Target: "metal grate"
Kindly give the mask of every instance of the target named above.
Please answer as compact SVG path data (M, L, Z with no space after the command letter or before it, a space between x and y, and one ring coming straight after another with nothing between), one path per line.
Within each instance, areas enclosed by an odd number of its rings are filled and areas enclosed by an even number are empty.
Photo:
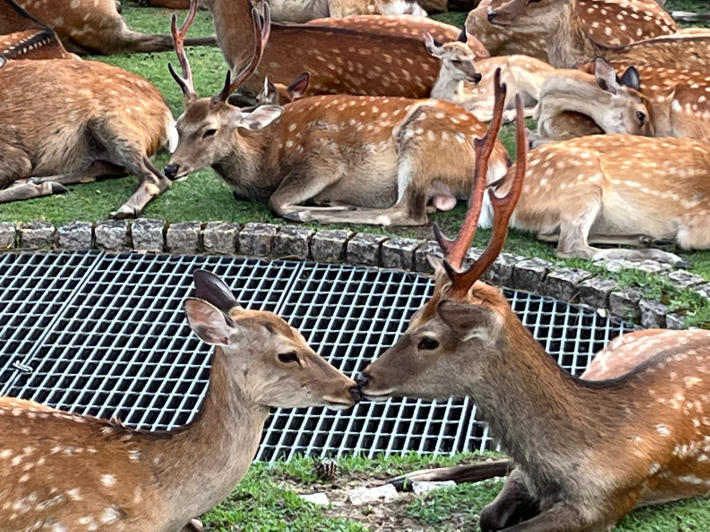
M218 273L231 285L243 306L276 311L302 332L314 348L347 374L353 375L394 341L414 311L426 302L433 287L429 277L404 272L337 265L221 257L127 254L0 254L0 394L37 400L63 410L105 417L117 416L129 425L152 430L171 429L191 421L204 395L209 374L209 347L193 337L182 314L180 301L192 291L192 271L202 267ZM267 424L257 460L290 459L294 454L331 455L359 452L367 456L415 451L423 453L447 453L495 447L495 443L470 400L433 402L409 399L363 404L343 413L316 408L274 411ZM506 291L513 308L551 355L568 371L581 374L593 354L629 326L604 319L592 311L531 294Z

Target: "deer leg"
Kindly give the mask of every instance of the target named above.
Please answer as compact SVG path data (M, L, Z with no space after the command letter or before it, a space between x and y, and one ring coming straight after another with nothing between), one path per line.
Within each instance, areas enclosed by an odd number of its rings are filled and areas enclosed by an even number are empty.
M539 506L526 487L524 475L520 470L515 469L510 474L503 488L492 502L485 506L481 512L479 524L483 532L500 530L526 519L529 519L539 513Z
M505 532L566 532L572 530L606 530L608 525L605 523L590 523L582 517L582 513L578 507L570 503L560 503L540 513L533 517L514 525L504 528Z
M126 170L120 166L106 161L94 161L87 169L69 173L50 176L32 177L26 180L22 180L19 182L26 182L34 184L39 184L49 182L58 183L64 185L76 184L94 182L98 177L107 176L112 176L121 177L127 175Z
M60 184L51 182L40 183L42 184L26 183L15 184L5 189L0 190L0 203L4 203L9 202L29 199L67 192L67 188Z
M32 183L19 179L30 174L32 169L32 164L26 152L13 143L0 141L0 203L30 199L65 192L66 188L59 184L50 182L39 184Z
M138 188L124 204L117 210L110 213L110 217L119 219L138 216L143 210L149 202L169 188L171 184L169 180L158 171L152 164L146 155L142 159L140 169L134 172L139 177L140 183Z

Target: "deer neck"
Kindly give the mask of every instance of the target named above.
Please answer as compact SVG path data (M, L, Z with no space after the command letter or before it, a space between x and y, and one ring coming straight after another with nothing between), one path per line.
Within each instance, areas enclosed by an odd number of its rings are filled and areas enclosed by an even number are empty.
M557 68L575 68L577 64L585 61L588 57L594 58L596 48L584 29L583 22L574 12L576 6L570 2L561 7L561 11L557 13L551 26L551 30L545 36L550 64Z
M229 371L225 355L217 347L213 356L208 390L197 419L182 430L172 433L166 438L155 438L144 453L153 470L156 481L160 486L177 525L181 526L190 519L202 514L225 498L242 478L255 456L265 421L269 413L269 409L252 401L240 383L234 380L234 372Z
M456 97L460 96L463 81L455 79L452 70L442 63L438 77L431 91L431 97L437 99L448 101L456 101Z
M542 113L546 116L555 116L567 111L573 111L588 116L606 132L613 126L607 123L614 113L608 113L608 105L611 100L611 95L598 87L593 79L585 80L577 79L584 74L573 72L568 76L562 75L549 78L540 94L539 99Z

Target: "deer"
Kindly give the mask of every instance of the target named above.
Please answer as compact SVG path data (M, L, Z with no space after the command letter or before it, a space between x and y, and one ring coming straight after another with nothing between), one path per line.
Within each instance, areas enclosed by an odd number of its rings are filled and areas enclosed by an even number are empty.
M356 384L310 348L301 334L280 317L268 311L246 309L240 306L226 283L210 272L198 270L194 273L195 295L184 299L183 307L190 329L204 342L213 347L207 393L193 422L176 430L153 432L126 427L115 418L107 420L65 412L32 401L0 396L0 520L5 528L22 530L34 528L60 530L104 529L121 530L180 530L195 523L193 519L223 500L243 477L255 455L270 408L325 407L338 410L350 408L360 398Z
M133 217L140 213L147 203L170 186L170 181L155 168L149 159L166 143L174 147L177 141L172 114L160 92L143 77L104 63L80 60L3 60L0 69L0 123L5 125L0 130L0 203L39 197L67 191L66 185L91 181L103 176L137 175L139 182L138 189L123 205L110 215L115 218Z
M323 0L315 1L271 0L269 4L274 22L283 22L304 23L314 19L327 18L342 18L361 15L416 15L426 17L427 13L417 1L401 0Z
M428 55L419 37L397 36L347 29L349 18L341 19L338 27L326 27L307 25L293 25L263 24L270 27L270 41L263 53L263 59L254 73L239 87L242 92L253 97L260 91L266 76L274 82L286 85L304 71L308 71L311 76L308 95L325 94L343 94L416 98L426 98L435 82L438 65L436 60ZM208 6L213 16L218 41L234 79L250 61L253 43L258 36L252 28L250 0L208 0Z
M0 0L0 55L6 59L67 59L72 57L62 45L53 30L40 21L33 17L12 0Z
M477 161L470 205L458 236L453 242L434 229L445 259L432 259L435 269L435 288L432 297L413 317L404 333L357 376L363 400L379 401L404 396L428 399L469 396L477 405L515 465L498 496L480 512L481 530L607 530L634 507L707 494L710 489L710 421L702 410L709 406L710 386L705 377L710 349L710 332L705 330L669 331L659 329L631 333L615 340L597 355L589 371L578 378L565 373L522 324L499 289L479 280L501 251L518 200L525 197L527 145L520 101L516 123L518 139L515 166L501 185L486 189L485 156L497 134L499 120L477 144ZM494 215L493 233L484 252L469 265L465 265L466 254L476 232L476 220L484 210L483 199L488 192ZM496 116L503 114L502 88L496 102Z
M549 61L553 66L570 68L578 64L589 62L599 55L610 61L624 61L632 64L698 71L710 71L710 34L699 33L663 35L627 44L618 45L610 40L601 43L588 33L589 19L581 15L577 7L579 0L542 0L530 3L525 0L510 0L496 8L488 11L488 20L493 24L524 33L543 34L546 39ZM628 24L642 16L637 12L621 9L614 21L600 10L599 20L591 21L591 27L602 27L611 33L614 25L629 31Z
M15 0L20 6L55 30L64 45L69 51L79 54L105 54L153 52L172 50L172 41L170 35L146 34L130 30L118 12L116 0L74 0L70 2L66 0ZM217 39L213 36L190 39L186 44L194 46L204 45L209 46L217 46Z
M182 70L182 77L170 66L171 73L182 90L184 111L177 121L179 142L164 171L168 179L181 179L209 165L232 187L235 196L252 201L266 202L275 215L294 221L318 221L322 223L363 223L383 225L419 225L427 222L427 207L442 210L454 208L457 198L466 198L470 189L470 170L474 164L474 152L470 141L486 127L459 106L442 101L341 95L303 98L283 106L263 105L247 112L231 105L226 101L257 66L268 34L258 14L253 11L255 34L260 35L251 60L233 82L228 72L222 91L211 98L199 98L193 87L191 69L182 43L189 26L190 18L178 29L175 17L172 22L176 51ZM506 173L508 157L500 141L494 148L490 177L493 182Z

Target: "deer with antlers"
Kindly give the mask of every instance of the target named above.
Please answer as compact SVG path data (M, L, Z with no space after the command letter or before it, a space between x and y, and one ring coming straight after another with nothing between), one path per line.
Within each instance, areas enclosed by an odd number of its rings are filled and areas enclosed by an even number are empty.
M550 65L558 67L569 67L588 62L599 56L611 61L623 61L630 64L710 72L710 34L682 34L666 35L626 44L618 44L611 40L600 42L590 35L588 27L602 27L611 34L614 25L627 31L631 22L641 17L637 12L626 8L619 10L615 21L607 10L599 11L601 19L590 22L588 18L582 16L577 7L579 0L541 0L534 2L523 0L510 0L498 7L488 11L487 18L493 24L525 33L542 33L546 40Z
M130 30L118 11L116 0L50 0L16 0L20 6L55 30L66 48L74 53L83 54L102 54L156 52L173 49L170 35L146 34ZM217 45L216 37L199 37L188 41L186 45Z
M417 225L425 223L427 206L439 209L452 209L458 198L465 198L470 190L470 177L475 159L470 141L485 130L485 126L460 107L447 102L378 97L324 96L300 99L284 106L263 105L247 113L229 104L226 99L256 67L268 33L255 11L254 22L259 37L252 61L232 83L228 74L223 90L212 98L199 98L194 91L189 63L182 44L189 25L189 18L179 31L173 19L176 49L183 71L182 78L170 69L184 94L184 111L177 121L180 141L164 171L169 178L177 179L210 165L231 185L236 195L249 200L267 202L274 214L294 221L349 222L387 225ZM494 181L506 173L507 156L501 142L495 142L489 180Z
M324 406L335 409L350 408L360 397L355 383L315 353L296 330L271 312L242 309L224 281L205 270L194 273L196 296L184 299L183 307L190 327L201 340L214 346L207 392L194 422L172 432L152 432L130 429L114 419L110 421L64 412L27 400L0 396L0 520L4 529L93 530L180 530L227 496L247 470L254 457L270 408Z
M710 332L702 330L676 331L655 330L633 333L617 339L599 354L581 379L568 375L549 356L512 311L501 291L478 280L500 253L518 198L525 198L526 146L521 105L518 101L518 144L516 165L502 185L490 193L494 216L493 236L481 257L464 269L464 260L475 233L477 219L482 211L486 185L484 155L498 131L497 124L478 145L477 171L469 208L457 239L451 243L436 232L446 258L436 264L436 286L431 300L415 314L402 337L358 376L363 398L380 401L397 395L432 399L469 395L476 403L516 465L499 496L481 511L480 525L483 530L606 530L637 506L703 495L710 491L710 419L703 410L709 408L710 385L705 378L707 360L710 355ZM501 120L503 98L499 90L494 123Z

